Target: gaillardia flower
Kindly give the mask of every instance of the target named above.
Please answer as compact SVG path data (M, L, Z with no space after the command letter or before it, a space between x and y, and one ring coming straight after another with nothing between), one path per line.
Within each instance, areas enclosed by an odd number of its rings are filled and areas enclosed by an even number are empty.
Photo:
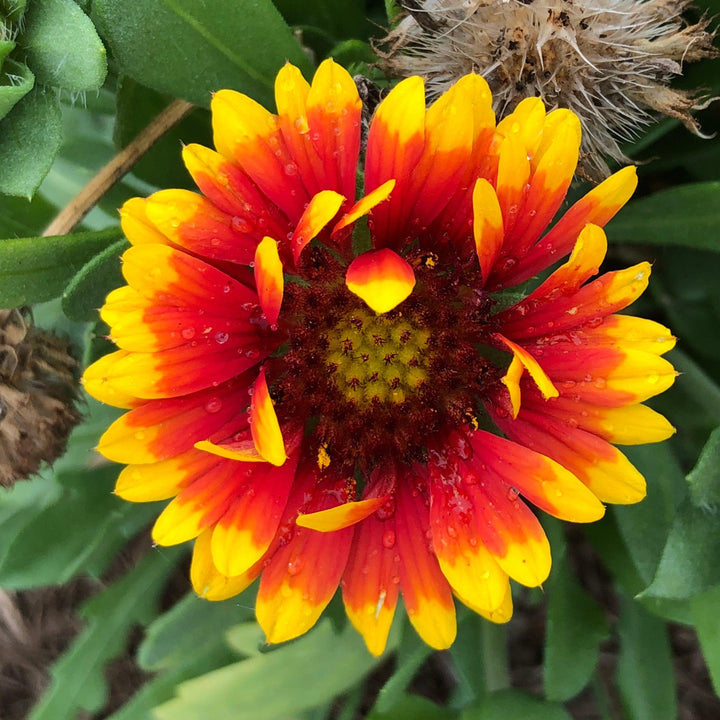
M101 312L119 349L90 366L83 379L90 395L128 410L100 439L99 449L107 458L126 464L115 491L130 501L172 500L154 523L153 538L163 546L195 539L191 576L196 592L214 601L239 593L260 575L256 615L270 642L285 641L310 629L340 584L348 615L374 654L382 652L400 593L416 631L435 648L449 647L456 633L453 595L488 619L504 623L513 612L509 579L535 587L547 578L552 557L546 536L526 501L559 518L586 523L602 517L605 503L635 503L645 495L645 480L614 445L659 441L674 431L664 418L640 403L671 385L676 372L661 356L674 342L668 330L655 322L618 314L644 291L650 270L647 262L591 280L607 252L603 226L630 197L636 182L634 168L619 171L571 207L543 237L565 196L576 166L581 136L577 117L565 109L547 114L540 100L530 98L496 126L488 84L478 75L467 75L426 110L423 82L418 76L404 80L381 102L371 123L363 162L359 166L361 103L349 73L328 59L309 85L293 65L285 65L275 81L277 116L238 92L220 90L212 100L215 151L192 144L183 149L185 162L202 194L170 189L126 203L121 212L123 228L133 246L123 255L126 286L111 292ZM570 254L569 258L525 296L508 291ZM358 169L364 169L364 189L356 200Z

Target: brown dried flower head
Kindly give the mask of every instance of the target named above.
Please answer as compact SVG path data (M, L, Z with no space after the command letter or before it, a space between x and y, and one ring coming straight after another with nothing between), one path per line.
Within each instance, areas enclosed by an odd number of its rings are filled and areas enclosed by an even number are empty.
M639 129L655 120L656 112L680 119L690 131L700 135L699 125L689 112L704 106L701 94L669 88L670 79L682 72L682 63L719 55L712 43L715 34L708 31L709 18L690 26L680 17L692 0L400 0L406 12L384 41L382 66L389 75L403 77L416 74L426 77L429 98L438 96L463 75L475 71L489 82L498 118L507 115L524 97L539 96L550 110L560 106L576 112L583 125L583 157L578 171L597 180L610 173L604 157L623 163L628 162L618 143L635 138Z
M35 473L43 461L51 463L61 455L66 446L68 436L81 417L75 406L78 386L77 372L79 363L70 355L67 342L31 325L27 313L18 309L0 309L0 486L8 486Z

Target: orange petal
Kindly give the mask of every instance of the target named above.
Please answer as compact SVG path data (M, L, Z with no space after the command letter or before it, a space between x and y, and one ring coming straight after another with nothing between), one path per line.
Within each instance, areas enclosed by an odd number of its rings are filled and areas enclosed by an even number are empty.
M294 523L298 510L310 514L334 506L337 502L338 492L342 492L345 483L330 482L319 479L319 471L304 471L300 469L280 527L289 529L276 544L271 558L263 572L256 603L256 616L270 643L279 643L301 635L312 627L335 593L347 561L354 530L348 528L331 533L316 532L299 526Z
M333 229L332 234L334 236L341 230L353 223L358 219L365 215L377 205L387 200L396 184L396 179L390 179L357 201L340 219Z
M513 354L513 358L506 374L501 380L509 390L514 418L519 412L521 401L520 380L524 370L527 370L541 392L544 398L557 397L559 393L545 372L532 355L523 348L497 333L495 337L508 347Z
M265 237L256 248L254 270L260 305L267 321L270 325L274 325L278 319L283 298L284 281L282 263L279 256L277 242L269 237Z
M481 270L483 284L490 275L493 266L501 251L504 235L503 216L495 190L487 180L479 178L474 187L472 200L473 204L473 228L476 250Z
M356 502L349 502L314 513L299 515L296 521L296 525L321 532L329 532L349 527L363 520L384 505L389 500L389 494L381 497L364 499Z
M264 464L235 464L236 472L242 479L243 483L227 510L215 525L212 538L212 552L215 565L222 574L232 576L247 572L267 551L276 534L292 488L297 461L297 453L294 462L289 462L280 467Z
M381 521L374 516L368 518L356 528L351 551L343 577L343 599L348 617L354 626L363 637L370 652L376 656L381 655L385 648L399 593L399 570L400 556L395 548L396 532L394 518Z
M359 297L376 313L381 314L393 309L409 297L415 285L415 276L410 264L389 248L367 252L355 258L348 268L346 275L346 284L349 290Z
M474 459L479 466L486 465L487 470L493 472L508 485L517 489L522 495L539 508L559 518L573 522L590 522L600 519L606 510L595 495L570 471L549 458L516 443L487 432L478 430L472 435L471 442L475 454Z
M147 216L146 209L146 198L132 198L123 204L119 211L122 229L126 237L133 245L148 244L168 244L170 240L151 223Z
M320 233L323 228L330 222L337 213L345 199L342 195L330 190L324 190L314 196L303 213L291 238L291 245L296 266L304 247Z
M400 587L409 620L424 642L436 649L446 649L452 644L456 636L456 619L455 608L450 587L441 570L438 561L427 540L430 531L428 508L419 488L416 492L411 485L411 478L405 478L398 484L396 517L397 549L401 559L399 570Z
M254 384L250 408L251 430L256 449L261 456L274 465L281 466L287 459L282 433L267 386L264 369L261 369Z
M246 462L266 462L265 458L259 455L252 440L249 440L239 443L226 444L222 443L217 444L209 441L202 441L195 443L194 447L198 450L214 455L228 459Z

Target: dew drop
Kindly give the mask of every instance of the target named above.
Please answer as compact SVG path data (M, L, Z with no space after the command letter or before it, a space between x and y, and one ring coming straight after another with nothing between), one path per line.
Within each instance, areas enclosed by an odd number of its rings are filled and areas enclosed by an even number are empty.
M395 546L396 538L396 533L392 530L388 530L383 534L382 541L383 547L387 549L391 549Z
M245 356L249 359L254 359L258 357L259 357L259 351L255 349L250 349L245 351Z
M196 332L193 327L187 327L182 329L181 336L186 340L191 340L195 336Z
M596 377L593 383L596 388L601 389L605 388L607 383L605 379L601 377Z
M207 413L213 414L219 412L222 408L222 402L219 398L215 397L208 400L205 404L205 409Z
M232 228L237 232L248 233L252 231L250 224L243 218L238 216L234 216L231 221Z
M223 331L219 331L214 335L215 342L221 345L226 343L229 339L229 334Z
M287 568L288 572L291 576L295 576L299 574L302 570L304 566L304 559L300 556L294 556L288 563Z
M652 374L647 377L647 381L649 384L653 384L653 385L658 383L661 377L657 374Z
M577 428L579 424L577 419L572 417L567 419L567 425L572 428Z
M452 538L456 538L457 536L457 531L454 526L450 525L447 528L447 535Z
M291 176L295 176L298 172L298 166L294 163L287 163L284 167L284 171L286 175Z
M515 488L511 487L509 487L507 493L507 499L512 502L513 502L517 501L519 493L518 492Z
M230 293L231 289L231 285L227 284L223 286L223 293L227 294Z

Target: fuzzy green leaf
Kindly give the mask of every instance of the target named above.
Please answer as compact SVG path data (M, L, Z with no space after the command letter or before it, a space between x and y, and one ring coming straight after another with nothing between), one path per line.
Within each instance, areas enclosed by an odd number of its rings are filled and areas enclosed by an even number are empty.
M118 227L102 231L78 233L66 236L26 238L15 238L0 241L0 307L11 307L44 301L59 296L73 276L96 254L122 238L122 233Z
M54 720L77 717L79 708L91 713L104 706L108 695L105 664L119 653L125 645L128 633L138 623L147 622L153 611L158 597L169 574L173 569L177 550L166 548L162 552L152 551L120 580L89 600L80 611L89 624L51 669L52 681L49 689L29 716L27 720Z
M39 83L76 92L96 90L103 84L107 71L107 63L105 49L90 19L73 0L44 0L31 3L24 20L24 31L18 38L18 43L26 52L28 65L33 69Z
M121 271L119 255L130 245L126 240L122 239L114 243L96 255L75 275L67 286L62 298L62 306L65 313L69 318L79 321L90 321L96 319L98 311L108 293L124 283Z
M720 243L716 230L720 223L720 181L677 186L634 201L627 205L606 228L609 241L685 246L720 252Z
M199 717L210 717L214 720L280 720L297 715L301 711L321 704L344 692L362 679L379 661L368 653L362 640L355 630L348 627L340 634L335 633L329 620L324 619L310 632L294 642L204 675L179 685L177 698L154 709L157 720L195 720Z
M33 74L27 66L9 59L2 66L2 74L0 74L0 119L4 118L21 99L30 92L34 85L35 79ZM0 43L0 47L4 44Z
M676 717L676 702L671 650L666 628L663 622L646 611L637 602L621 597L621 611L617 629L620 641L620 654L617 669L617 682L622 700L626 709L628 720L670 719Z
M49 170L62 142L62 121L59 101L53 92L45 92L36 87L23 98L0 123L0 193L30 198L34 193Z
M96 0L93 7L102 31L122 71L144 85L207 107L212 93L224 87L239 90L266 104L272 103L274 77L287 59L308 73L310 65L299 44L270 0L237 0L233 2L201 3L196 0L161 0L151 3L139 3L134 0ZM157 42L162 38L162 53L157 53Z

